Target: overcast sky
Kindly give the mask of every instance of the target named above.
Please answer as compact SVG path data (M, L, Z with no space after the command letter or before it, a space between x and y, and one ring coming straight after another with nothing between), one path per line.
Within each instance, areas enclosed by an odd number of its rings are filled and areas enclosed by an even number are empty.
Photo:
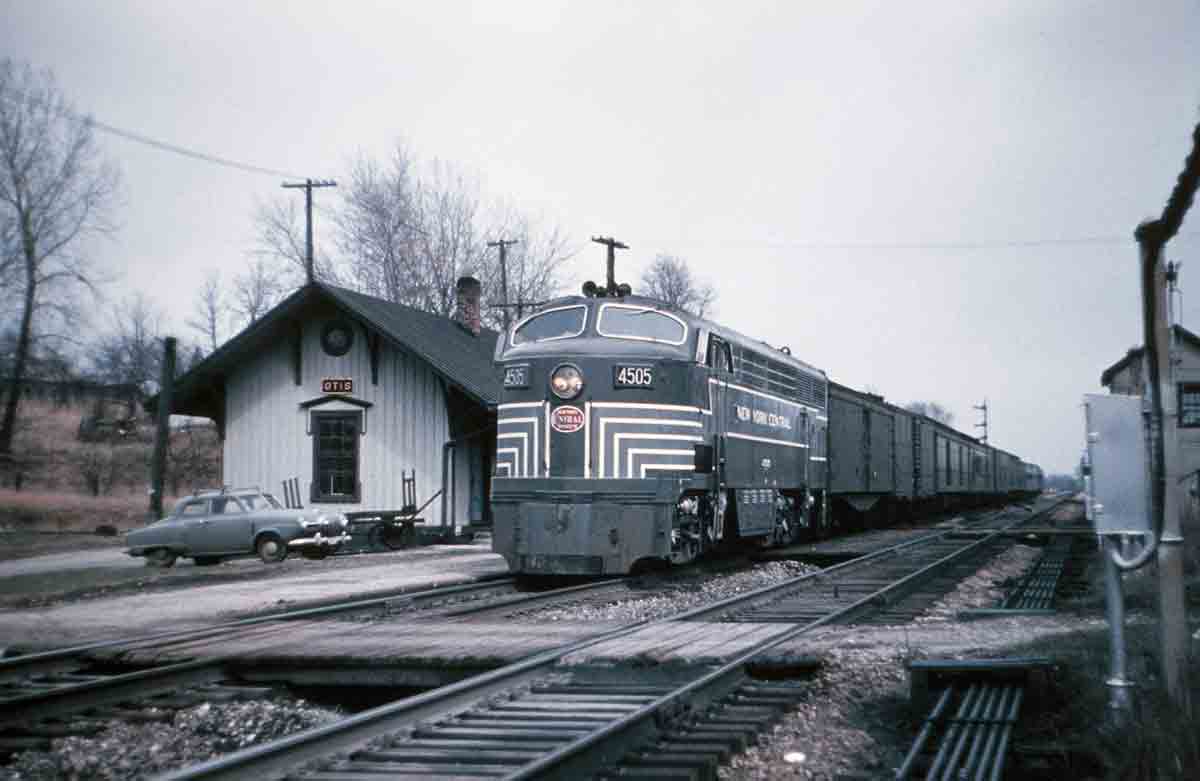
M633 248L619 257L618 278L632 280L657 252L680 254L720 291L716 319L823 368L837 381L882 393L891 401L933 400L946 404L969 433L985 396L992 408L992 442L1052 471L1071 471L1082 445L1081 393L1099 391L1099 373L1140 341L1135 224L1159 213L1181 168L1200 112L1200 9L1192 2L701 3L536 3L66 2L1 0L0 53L52 69L69 99L101 122L225 158L306 176L342 177L355 154L384 158L401 138L421 157L449 160L475 173L483 190L563 228L580 250L570 275L571 288L603 273L603 248L587 243L590 235L615 235ZM279 177L239 172L101 134L99 142L124 171L121 229L96 255L123 276L107 290L112 300L143 290L172 312L177 332L195 340L184 324L195 291L211 268L229 280L243 267L253 242L253 206L281 194ZM1193 218L1166 253L1183 262L1184 324L1200 330L1200 233Z

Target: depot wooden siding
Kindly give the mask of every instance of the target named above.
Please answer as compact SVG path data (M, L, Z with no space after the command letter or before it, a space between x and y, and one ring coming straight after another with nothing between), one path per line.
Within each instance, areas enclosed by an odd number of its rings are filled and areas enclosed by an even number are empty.
M225 484L258 485L279 495L282 480L299 477L302 498L307 505L313 469L313 444L309 419L311 412L357 409L337 401L305 410L299 404L322 397L321 379L331 377L349 377L355 382L352 397L373 404L363 415L365 433L360 433L358 465L362 501L354 504L322 503L318 506L347 511L399 509L402 504L400 471L416 469L418 506L441 488L443 446L450 432L445 384L422 359L383 343L379 350L378 384L372 384L367 334L356 324L353 347L344 357L328 356L320 346L321 317L303 324L301 343L301 384L295 384L291 345L285 338L229 373L226 388ZM470 508L472 452L466 446L456 451L456 520L461 526L473 517ZM436 500L421 514L428 524L441 524L441 500Z

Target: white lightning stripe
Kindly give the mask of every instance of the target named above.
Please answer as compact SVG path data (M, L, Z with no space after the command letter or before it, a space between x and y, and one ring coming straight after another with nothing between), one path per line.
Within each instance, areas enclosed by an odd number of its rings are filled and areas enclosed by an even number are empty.
M522 476L520 468L519 451L517 448L498 448L497 453L500 454L512 454L512 459L515 466L516 476Z
M532 402L525 402L507 403L498 405L497 409L501 410L513 408L524 408L541 406L544 402L540 401L534 401Z
M531 425L532 431L531 435L533 444L532 453L532 464L528 464L522 475L517 476L536 476L535 472L535 468L538 463L539 449L538 422L538 418L534 417L524 417L520 418L507 418L502 420L498 420L498 425L517 423L527 423ZM523 403L515 406L529 406L529 403ZM528 461L529 454L527 449L526 457ZM541 404L544 402L536 402L536 404Z
M507 476L511 476L512 472L512 466L510 463L497 461L496 466L497 470L504 469Z
M640 467L642 479L646 477L647 470L659 470L694 471L694 464L667 464L644 464Z
M592 402L585 402L584 421L584 433L585 443L584 452L585 456L584 473L584 478L590 478L591 448L590 441L591 408Z
M613 462L619 466L622 441L628 439L651 440L657 441L662 440L682 441L703 442L703 437L695 435L650 433L616 433L613 437Z
M497 434L497 440L504 439L519 439L522 445L521 449L524 453L526 463L524 473L529 475L531 466L530 461L530 449L528 440L529 436L527 433L522 432L518 433L511 433Z
M692 456L694 452L687 450L664 449L650 448L641 449L637 448L629 448L627 455L627 477L631 478L634 477L633 470L633 463L635 458L642 455L663 455Z
M827 459L824 457L809 456L809 460L812 461L816 461L825 462Z
M779 445L790 447L807 449L809 446L803 443L797 443L776 439L761 437L738 433L728 432L726 436L733 438Z
M636 409L658 410L667 411L683 411L697 413L702 411L699 407L683 405L655 404L649 403L597 402L593 402L592 406L599 408L613 408Z
M599 437L600 445L600 461L598 473L600 477L605 477L605 455L606 445L608 441L605 434L605 428L608 423L666 426L675 426L703 428L702 422L695 421L672 419L646 418L605 418L601 417ZM613 467L613 477L619 477L619 455L614 448Z
M545 400L544 404L545 426L545 440L544 463L544 471L541 473L548 477L550 473L550 402Z

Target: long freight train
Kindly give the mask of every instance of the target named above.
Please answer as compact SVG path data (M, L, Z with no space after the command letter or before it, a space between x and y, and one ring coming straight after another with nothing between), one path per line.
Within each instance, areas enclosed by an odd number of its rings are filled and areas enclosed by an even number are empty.
M1041 491L1041 470L933 420L829 381L826 373L790 355L717 324L663 307L662 303L610 286L585 286L585 295L555 300L502 334L495 352L503 388L498 413L496 472L492 482L493 546L518 573L596 575L628 572L651 562L685 563L706 552L740 541L777 546L827 534L836 527L877 525L918 510L967 505Z

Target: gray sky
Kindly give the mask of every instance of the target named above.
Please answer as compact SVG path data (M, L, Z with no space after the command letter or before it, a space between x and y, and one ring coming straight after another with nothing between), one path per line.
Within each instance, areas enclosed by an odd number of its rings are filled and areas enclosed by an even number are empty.
M847 385L872 388L898 404L924 398L947 404L964 432L977 420L971 405L990 399L993 442L1053 471L1070 471L1082 445L1081 393L1098 390L1099 373L1140 340L1134 226L1160 212L1184 160L1200 105L1200 9L1193 3L1040 2L794 3L417 3L65 2L1 0L0 52L51 69L77 108L108 124L223 157L312 177L340 177L356 153L383 159L401 138L421 157L452 161L475 173L483 190L563 228L580 247L570 286L603 274L603 249L587 243L589 235L613 234L633 247L619 258L618 277L633 281L656 252L678 253L719 289L717 319L751 336L784 345ZM103 148L122 166L126 193L119 234L95 253L123 273L109 295L144 290L172 312L182 335L195 291L211 268L228 280L242 268L252 244L254 203L281 194L278 177L241 173L102 135ZM1200 329L1200 244L1194 218L1168 247L1168 257L1183 261L1184 325Z

